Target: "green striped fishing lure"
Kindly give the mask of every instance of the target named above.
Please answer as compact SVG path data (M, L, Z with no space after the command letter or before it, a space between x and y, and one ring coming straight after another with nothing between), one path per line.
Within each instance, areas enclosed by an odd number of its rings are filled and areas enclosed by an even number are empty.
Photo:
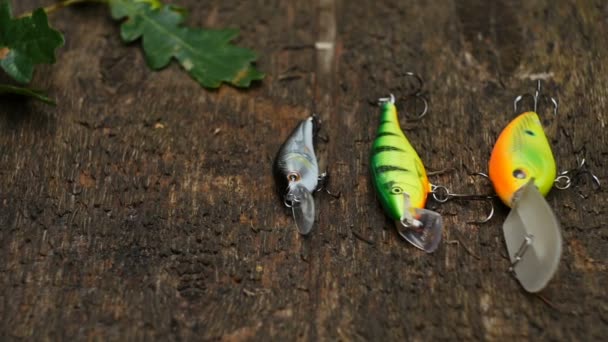
M376 192L385 211L391 219L395 220L396 226L400 235L413 245L429 253L434 251L440 243L443 223L441 216L436 212L424 209L428 193L432 192L425 169L419 156L406 137L400 127L394 96L391 93L390 98L380 99L381 111L380 121L372 147L370 164L372 179Z

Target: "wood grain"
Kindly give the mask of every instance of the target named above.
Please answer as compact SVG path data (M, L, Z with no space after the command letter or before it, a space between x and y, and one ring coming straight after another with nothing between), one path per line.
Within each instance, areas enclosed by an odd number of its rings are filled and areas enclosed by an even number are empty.
M51 16L51 22L67 36L56 65L38 67L32 86L48 90L58 103L58 107L0 97L0 336L9 340L409 340L470 339L601 340L608 332L607 196L605 188L595 193L587 183L567 191L554 190L547 196L563 227L564 252L558 273L540 297L526 294L507 272L508 264L500 227L508 209L500 207L491 223L480 226L465 224L488 210L480 203L451 203L437 207L447 224L443 242L436 253L427 256L400 239L375 198L368 173L368 154L377 123L376 99L390 93L406 95L409 87L403 73L413 70L423 76L431 110L422 122L411 123L412 102L400 101L403 127L429 169L455 168L431 180L458 192L491 192L489 184L466 173L485 170L494 139L511 118L514 95L533 90L535 78L543 78L546 94L560 98L558 118L542 111L560 171L575 167L577 154L586 156L589 167L606 183L608 99L608 5L603 1L368 1L191 0L174 2L190 10L189 25L241 28L238 43L260 52L259 68L269 74L264 81L247 91L224 87L218 91L204 91L176 65L157 73L148 70L138 44L124 45L106 7L95 5L67 8ZM331 173L331 188L343 193L339 199L317 193L318 225L309 237L298 236L289 214L274 195L270 160L296 122L316 111L324 122L322 134L330 139L318 146L322 166ZM50 1L13 1L15 14L27 11ZM314 49L318 41L331 42L331 51ZM480 257L471 256L455 239Z

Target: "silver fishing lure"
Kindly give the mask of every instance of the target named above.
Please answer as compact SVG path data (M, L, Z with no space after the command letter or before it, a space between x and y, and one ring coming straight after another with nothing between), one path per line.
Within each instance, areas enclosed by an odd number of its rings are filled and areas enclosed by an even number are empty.
M300 122L280 148L273 164L273 171L280 195L286 207L291 208L296 225L300 234L307 235L313 228L315 216L315 206L312 194L317 190L319 183L319 172L317 160L314 150L313 142L318 123L314 117L310 117Z

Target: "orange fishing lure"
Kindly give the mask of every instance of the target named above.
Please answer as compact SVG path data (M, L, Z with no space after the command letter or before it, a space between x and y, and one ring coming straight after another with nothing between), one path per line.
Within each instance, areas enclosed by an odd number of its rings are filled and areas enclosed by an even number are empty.
M544 132L540 119L535 112L525 112L511 121L501 133L497 140L492 152L489 163L489 176L496 192L501 199L507 206L512 207L514 194L532 179L543 196L549 192L553 185L557 173L555 160L548 140Z
M502 227L505 240L511 263L511 269L522 286L529 292L537 292L544 288L557 270L562 250L562 239L558 221L544 198L553 186L556 176L556 163L549 143L536 110L540 91L540 81L534 96L534 111L524 112L511 121L500 134L493 149L489 162L489 177L497 194L506 205L512 208ZM515 101L515 108L523 96L518 96ZM552 99L557 114L557 101Z

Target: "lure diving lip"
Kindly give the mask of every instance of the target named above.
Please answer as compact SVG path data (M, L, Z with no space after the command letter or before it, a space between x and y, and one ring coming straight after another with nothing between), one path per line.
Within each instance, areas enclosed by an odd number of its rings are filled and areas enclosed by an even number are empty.
M309 234L314 225L315 213L315 205L312 193L317 189L319 182L318 162L314 150L314 137L318 123L313 115L298 124L280 148L273 163L273 172L279 193L285 205L291 208L295 223L300 234L305 235Z
M562 238L557 219L542 195L532 180L518 191L513 207L503 225L503 232L511 262L511 268L524 289L530 292L538 292L544 288L558 269L562 248Z
M506 205L512 208L503 225L503 232L511 262L511 269L524 289L529 292L537 292L543 289L557 271L562 249L561 231L557 219L544 198L553 186L556 175L556 166L554 157L536 110L540 84L534 96L534 111L524 112L511 121L500 134L493 148L489 162L489 177L497 194ZM516 99L516 105L521 96ZM556 106L556 101L551 99Z
M431 190L425 169L419 156L405 136L400 127L394 97L391 93L390 99L380 99L381 109L380 123L378 127L376 137L372 145L370 164L373 184L379 199L387 215L395 221L399 234L414 246L429 253L433 252L438 246L441 239L443 222L441 216L437 213L424 208L428 194Z

